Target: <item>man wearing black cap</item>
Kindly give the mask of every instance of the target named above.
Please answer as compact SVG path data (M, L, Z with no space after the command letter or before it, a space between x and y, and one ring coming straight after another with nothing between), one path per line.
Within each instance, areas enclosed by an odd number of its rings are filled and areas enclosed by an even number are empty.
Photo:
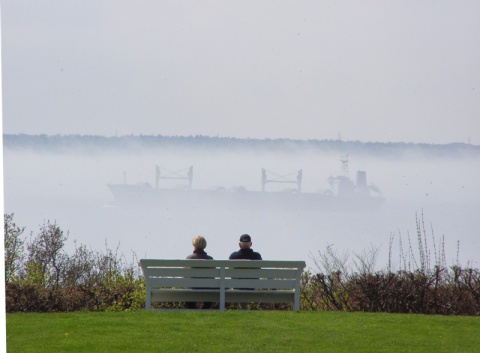
M262 260L260 253L256 252L255 252L251 249L252 243L251 238L248 234L245 234L241 235L239 244L240 250L232 253L229 258L229 259L234 260L240 259L255 260Z

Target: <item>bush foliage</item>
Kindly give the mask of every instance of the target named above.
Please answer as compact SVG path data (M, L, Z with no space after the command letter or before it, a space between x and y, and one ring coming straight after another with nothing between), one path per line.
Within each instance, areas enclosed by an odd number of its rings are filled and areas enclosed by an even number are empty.
M67 254L63 248L68 237L56 223L47 222L41 226L37 235L32 235L28 243L21 237L24 229L17 226L13 220L13 214L4 215L6 302L7 312L59 312L83 310L95 311L139 309L144 305L145 299L144 282L138 271L137 261L127 262L124 256L106 246L106 250L102 252L90 250L84 245L75 246L75 252L71 255Z
M372 248L360 254L355 254L352 259L353 265L349 265L350 255L346 253L340 254L330 245L313 259L317 271L308 270L303 275L301 286L301 310L324 310L457 315L480 315L480 270L468 266L464 268L458 264L446 266L443 244L438 251L434 240L434 262L428 246L422 217L417 223L417 236L418 252L414 253L412 245L407 252L400 250L398 269L394 269L392 258L393 236L391 236L389 261L386 270L375 270L378 249ZM84 245L76 245L74 254L68 254L63 250L68 237L56 223L47 222L40 226L38 234L31 233L29 242L22 236L25 230L14 223L13 214L4 214L6 301L7 312L66 312L82 310L95 311L121 311L145 308L145 285L135 254L129 263L125 257L107 246L104 252L90 250ZM251 304L247 308L256 310L271 309L282 310L292 308L288 305ZM175 307L181 307L183 303L177 303Z
M398 269L393 268L392 254L393 234L390 241L389 261L386 270L375 271L375 265L378 249L373 248L366 252L354 255L351 266L348 266L349 254L339 254L330 246L313 259L319 273L306 272L303 277L302 286L302 310L330 310L376 312L457 315L480 315L480 270L469 266L464 268L458 264L447 267L445 259L444 238L438 251L432 231L433 255L429 248L422 214L417 220L417 249L415 253L409 238L409 247L407 251L403 251L400 238L400 249Z

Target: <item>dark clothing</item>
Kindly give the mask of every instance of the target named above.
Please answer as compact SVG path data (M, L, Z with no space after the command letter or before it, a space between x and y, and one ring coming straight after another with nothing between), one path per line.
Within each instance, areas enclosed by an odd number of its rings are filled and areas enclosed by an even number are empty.
M200 249L195 249L193 253L193 254L187 256L187 259L202 259L213 260L213 257L209 256L204 250Z
M249 248L250 249L241 249L238 251L232 253L229 258L231 260L243 260L241 259L250 260L262 260L260 253L256 252ZM243 307L243 303L239 303L239 307L241 308ZM251 289L244 289L247 290L254 290L254 288L249 288Z
M229 258L231 260L243 259L252 260L262 260L260 253L256 252L255 252L251 249L240 249L239 251L235 252L232 253Z
M188 255L186 259L190 259L203 260L201 259L209 260L213 260L213 257L209 256L203 249L194 249L193 254ZM197 307L195 302L186 302L185 304L188 309L196 309L196 306ZM213 303L209 302L205 302L204 304L203 302L203 309L210 309Z

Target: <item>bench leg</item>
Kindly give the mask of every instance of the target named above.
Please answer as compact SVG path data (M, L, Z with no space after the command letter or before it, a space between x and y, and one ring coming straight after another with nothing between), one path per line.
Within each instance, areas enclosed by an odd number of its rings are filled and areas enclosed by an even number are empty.
M225 309L225 294L223 290L220 294L220 298L219 309L220 310L224 311Z
M151 310L151 291L148 289L147 288L146 295L146 302L145 306L146 310Z

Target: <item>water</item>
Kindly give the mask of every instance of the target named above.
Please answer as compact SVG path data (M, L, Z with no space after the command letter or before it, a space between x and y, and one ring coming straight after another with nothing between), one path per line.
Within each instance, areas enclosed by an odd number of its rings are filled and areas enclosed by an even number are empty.
M299 169L303 170L303 191L311 191L328 188L327 176L340 174L340 155L308 151L278 154L245 152L170 150L144 151L135 154L101 153L85 155L77 152L53 154L6 150L4 154L5 213L14 213L17 225L26 227L25 235L36 234L39 228L46 220L55 221L65 231L70 231L66 249L70 253L74 248L74 240L95 250L115 247L129 259L134 252L138 258L185 258L191 251L191 238L198 234L205 236L208 242L206 251L216 259L225 259L238 248L238 237L245 232L252 236L254 250L260 252L264 259L306 260L308 267L315 268L312 258L331 244L340 252L360 253L372 247L380 247L377 268L383 268L387 265L390 235L395 235L394 246L398 248L398 239L402 236L404 248L409 235L416 251L416 217L423 213L428 241L433 252L432 232L438 247L439 240L444 234L447 264L461 263L479 266L480 192L480 158L453 159L449 158L402 157L394 160L350 154L350 174L354 177L356 169L367 170L367 183L372 182L383 191L386 201L381 210L369 212L334 212L273 210L255 211L230 209L212 210L206 204L203 208L176 210L163 205L155 208L115 207L107 183L121 183L125 178L131 183L147 181L154 185L155 164L175 171L194 165L194 188L208 188L214 185L230 186L241 185L250 190L260 190L261 167L282 174L296 173ZM179 181L170 181L172 187ZM461 244L457 255L457 242Z

